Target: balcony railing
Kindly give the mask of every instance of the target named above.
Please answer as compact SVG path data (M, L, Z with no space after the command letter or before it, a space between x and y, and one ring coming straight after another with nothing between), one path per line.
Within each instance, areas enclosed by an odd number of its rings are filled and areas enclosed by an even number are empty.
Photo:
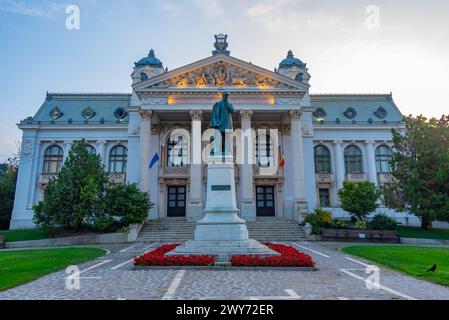
M282 167L262 167L254 166L253 176L272 176L276 177L283 176L284 174L284 168Z
M117 184L121 184L126 183L126 173L109 173L109 181L112 183Z
M159 168L159 172L160 176L169 177L188 177L189 175L189 166L183 166L181 167L161 167Z
M332 184L334 181L334 175L331 173L317 173L316 176L316 183L319 184Z
M378 177L379 184L383 185L386 184L393 183L396 181L391 173L380 173L379 172Z
M361 182L366 181L366 174L362 173L350 173L346 174L346 180L352 182Z

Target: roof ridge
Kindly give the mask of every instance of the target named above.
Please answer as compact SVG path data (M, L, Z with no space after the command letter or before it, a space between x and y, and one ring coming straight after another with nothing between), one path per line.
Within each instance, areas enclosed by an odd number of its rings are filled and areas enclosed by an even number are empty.
M132 95L132 93L128 93L110 92L48 92L47 90L47 95L51 95L53 96L58 95L62 96L67 95Z
M390 93L310 93L310 96L392 96L392 95L391 91Z

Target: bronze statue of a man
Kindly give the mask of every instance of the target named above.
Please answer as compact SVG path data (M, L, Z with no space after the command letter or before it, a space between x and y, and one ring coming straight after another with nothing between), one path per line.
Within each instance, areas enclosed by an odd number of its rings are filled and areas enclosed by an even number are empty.
M224 155L225 143L225 135L226 131L233 130L233 125L232 114L235 110L232 104L228 101L229 93L227 92L222 92L222 100L215 103L213 107L210 124L210 128L217 129L221 134L221 146Z

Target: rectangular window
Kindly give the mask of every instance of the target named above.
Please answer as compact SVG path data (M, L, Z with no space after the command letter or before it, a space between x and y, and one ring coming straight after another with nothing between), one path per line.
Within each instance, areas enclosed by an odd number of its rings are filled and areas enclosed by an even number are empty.
M327 189L319 189L319 195L320 203L320 207L330 207L330 196L329 189L325 188Z

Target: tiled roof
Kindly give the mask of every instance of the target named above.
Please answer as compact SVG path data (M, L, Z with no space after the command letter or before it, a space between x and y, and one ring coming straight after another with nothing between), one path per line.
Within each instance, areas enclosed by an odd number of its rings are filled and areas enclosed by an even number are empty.
M128 117L126 114L129 106L131 94L97 93L48 93L45 101L39 110L33 118L33 122L48 123L52 122L57 123L83 123L87 120L90 123L105 123L128 122ZM116 110L124 111L126 116L120 119L115 115Z
M322 121L327 124L334 123L354 123L359 124L382 123L387 123L402 122L403 116L394 102L391 94L311 94L311 101L315 111L315 120Z

